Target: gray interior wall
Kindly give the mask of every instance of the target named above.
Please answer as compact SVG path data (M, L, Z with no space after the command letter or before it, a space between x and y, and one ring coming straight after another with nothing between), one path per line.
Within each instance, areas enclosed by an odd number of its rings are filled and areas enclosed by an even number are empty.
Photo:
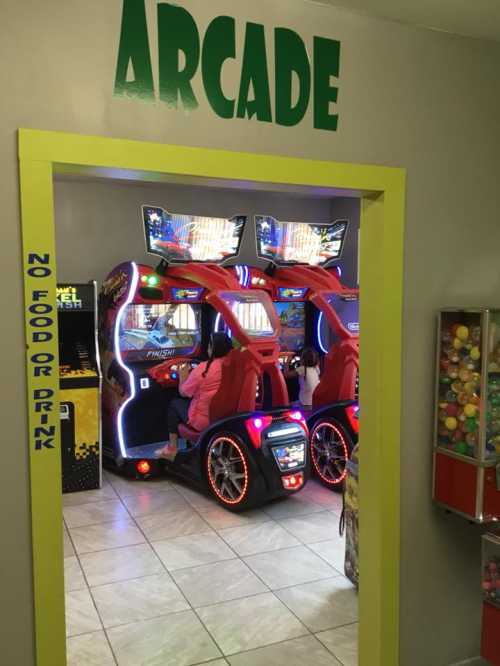
M60 282L97 280L102 281L115 265L131 259L155 266L158 262L157 258L146 253L140 207L144 204L160 206L172 212L220 217L229 217L239 214L249 216L240 252L239 263L256 264L254 216L259 214L272 215L278 219L309 222L330 222L331 199L325 198L296 196L282 193L161 184L146 185L74 180L57 180L54 185L58 276Z
M348 219L349 225L341 260L338 262L342 270L342 283L349 287L356 288L359 286L358 281L358 262L359 258L358 249L361 199L355 198L340 197L332 200L331 205L331 217L332 221L340 219Z

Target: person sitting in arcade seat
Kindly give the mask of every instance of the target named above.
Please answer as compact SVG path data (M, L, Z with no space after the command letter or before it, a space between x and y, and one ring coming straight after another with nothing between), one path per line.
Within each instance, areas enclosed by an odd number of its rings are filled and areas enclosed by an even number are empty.
M172 461L176 458L178 447L178 427L180 423L188 424L197 431L203 431L209 424L209 410L211 400L218 390L221 382L222 372L222 360L232 349L231 339L224 333L217 332L212 335L208 348L209 360L200 364L192 372L189 363L179 367L179 389L180 397L175 398L170 402L167 413L169 440L165 446L156 452L157 457Z
M306 408L312 408L313 393L320 381L320 373L319 356L316 350L312 348L306 348L302 351L300 364L296 369L299 380L300 389L299 396L299 402Z

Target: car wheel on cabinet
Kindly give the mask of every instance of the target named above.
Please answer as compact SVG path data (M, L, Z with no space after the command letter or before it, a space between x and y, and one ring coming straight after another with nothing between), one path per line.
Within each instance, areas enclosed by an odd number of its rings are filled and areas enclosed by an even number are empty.
M344 482L347 472L347 465L353 446L350 438L342 425L334 419L330 418L317 420L311 431L310 447L312 466L317 476L324 485L338 492L343 492Z

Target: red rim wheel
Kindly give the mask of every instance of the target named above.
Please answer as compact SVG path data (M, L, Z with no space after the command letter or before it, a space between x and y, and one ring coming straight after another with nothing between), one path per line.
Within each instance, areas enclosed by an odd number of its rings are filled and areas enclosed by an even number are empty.
M332 421L328 420L320 421L315 425L311 435L311 457L316 472L322 481L332 487L341 485L347 475L347 464L349 457L349 449L346 437L341 427Z
M227 435L219 435L210 441L207 451L207 468L208 480L212 491L221 502L227 505L234 506L241 504L247 497L249 486L249 473L247 461L242 448L236 439Z

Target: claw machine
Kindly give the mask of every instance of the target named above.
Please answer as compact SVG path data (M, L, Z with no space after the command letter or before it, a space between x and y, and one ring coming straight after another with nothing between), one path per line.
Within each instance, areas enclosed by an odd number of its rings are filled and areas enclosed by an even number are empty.
M474 309L448 309L440 311L438 319L437 368L436 383L433 494L434 500L443 507L477 523L488 523L500 520L500 310L478 308Z

